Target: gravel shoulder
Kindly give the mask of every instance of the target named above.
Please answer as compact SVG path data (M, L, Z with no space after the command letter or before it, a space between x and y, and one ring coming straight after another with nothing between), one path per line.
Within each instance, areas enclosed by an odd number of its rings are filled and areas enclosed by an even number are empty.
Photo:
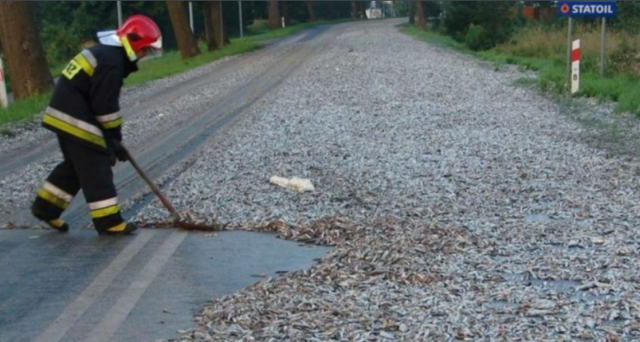
M195 164L166 189L180 206L240 229L278 231L283 238L334 245L336 250L311 269L260 282L234 295L213 300L197 318L197 327L185 334L181 341L263 341L392 340L403 341L494 340L576 341L640 339L640 299L637 293L640 241L637 231L639 212L637 171L640 166L635 156L617 156L584 140L594 129L575 121L562 105L530 89L514 85L524 74L511 70L498 71L461 54L419 42L398 32L391 20L350 26L321 52L222 135L214 137L195 159ZM309 178L316 187L316 192L299 194L268 183L272 175ZM155 201L135 217L140 220L161 220L167 214ZM611 115L603 105L591 109L591 116Z

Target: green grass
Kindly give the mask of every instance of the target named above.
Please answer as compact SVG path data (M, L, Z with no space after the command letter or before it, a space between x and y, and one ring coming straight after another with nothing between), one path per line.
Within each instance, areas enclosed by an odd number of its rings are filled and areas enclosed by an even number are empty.
M139 66L140 70L125 79L124 88L181 73L226 57L253 51L262 48L266 41L286 37L315 26L325 24L333 24L350 20L337 20L335 21L319 21L312 23L306 23L294 25L281 29L270 31L265 23L260 22L256 25L248 28L244 38L230 38L231 44L212 52L207 52L204 44L200 44L201 55L183 61L178 51L166 52L162 57L141 62ZM0 108L0 125L13 122L17 122L31 119L45 108L49 100L51 93L47 93L16 101L7 108ZM64 65L56 65L49 68L54 77L58 76ZM10 131L3 129L0 134L5 135L11 135Z
M468 53L473 53L466 45L456 41L450 37L431 31L423 31L418 27L414 25L406 24L400 25L401 31L407 34L428 42L444 47L448 47L453 48L456 50Z
M248 33L254 35L241 38L230 38L231 43L221 49L211 52L206 52L206 47L202 43L200 47L202 54L186 60L182 60L179 51L174 51L167 53L160 58L144 62L140 64L140 71L128 77L125 82L125 86L130 86L147 82L180 73L212 62L230 56L240 54L257 50L263 47L265 41L282 38L295 34L303 30L322 24L336 23L338 21L326 22L319 22L300 24L273 31L269 31L267 27L263 23L259 23L256 28L251 28Z
M488 51L476 52L471 50L467 46L439 33L431 31L424 32L414 25L403 24L400 29L404 33L440 46L448 47L461 52L473 55L483 60L493 62L498 66L506 64L516 65L522 70L528 70L535 71L538 75L537 86L543 90L566 98L571 96L569 90L569 83L566 74L566 66L562 49L555 49L556 53L551 47L541 46L539 50L529 46L524 50L520 45L519 49L501 46ZM597 73L592 61L587 61L591 65L586 65L582 71L579 92L574 96L583 97L590 97L617 102L616 112L630 112L640 116L640 90L637 86L638 78L632 75L611 74L603 78ZM538 44L542 44L549 40L540 38ZM532 44L533 39L527 39L528 44ZM545 53L533 54L537 50Z
M50 94L44 94L31 97L27 99L15 102L7 108L0 108L0 125L12 122L20 121L31 117L45 108L49 100ZM9 134L7 130L3 130L5 136Z
M139 63L139 71L130 75L125 81L125 87L135 85L181 73L194 68L207 64L225 57L248 52L262 48L258 42L251 40L244 39L242 40L232 41L229 45L212 52L206 52L206 47L201 46L201 54L192 58L183 60L178 51L172 51L164 54L162 57Z

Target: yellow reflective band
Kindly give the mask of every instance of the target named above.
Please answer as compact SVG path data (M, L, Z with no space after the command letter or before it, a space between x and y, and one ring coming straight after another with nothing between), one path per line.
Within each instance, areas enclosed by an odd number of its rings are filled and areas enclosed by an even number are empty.
M56 228L61 228L65 223L66 222L60 219L54 219L56 220L51 220L46 222Z
M84 70L87 75L93 76L95 67L97 66L97 62L94 55L90 51L85 49L80 53L73 58L64 69L62 73L65 77L71 80L77 75L80 70Z
M136 60L137 60L137 56L130 43L127 37L126 36L121 38L121 41L127 55L132 62Z
M103 136L103 132L98 127L84 121L80 120L62 112L51 107L48 107L45 112L50 115L57 119L72 125L73 126L80 128L80 129L101 137Z
M103 218L107 216L118 214L120 211L119 204L114 206L109 207L102 209L90 211L92 212L90 214L92 219L96 219Z
M113 206L118 205L118 201L117 196L113 198L99 201L90 203L88 205L91 211L102 209Z
M102 115L96 116L97 121L104 123L116 120L122 118L122 114L119 112L117 112L112 114Z
M63 200L54 196L54 195L50 193L46 190L41 188L38 192L38 197L39 197L44 200L55 206L64 210L68 208L69 204Z
M93 76L94 72L94 68L86 58L83 54L78 54L74 59L78 64L89 76Z
M106 230L113 233L120 232L121 232L125 230L126 228L126 222L124 222L120 224L111 228L110 228Z
M101 124L104 129L111 129L116 128L121 126L123 122L123 119L121 118L115 120L110 122L102 123Z
M95 144L104 148L107 148L106 143L104 138L83 130L77 127L56 118L47 113L43 118L43 122L54 127L70 134L77 137Z
M90 50L86 49L79 53L84 56L93 68L96 68L97 66L97 61L95 57L91 52Z
M51 194L58 198L63 200L68 203L72 202L73 196L69 194L57 187L53 184L47 181L43 184L42 188Z

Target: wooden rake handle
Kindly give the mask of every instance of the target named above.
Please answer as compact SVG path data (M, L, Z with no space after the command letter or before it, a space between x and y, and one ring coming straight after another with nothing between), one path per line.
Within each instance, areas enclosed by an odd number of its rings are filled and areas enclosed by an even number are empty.
M176 220L179 220L179 214L173 206L168 200L162 193L158 187L148 176L142 169L131 155L126 148L123 147L129 161L134 168L155 194Z

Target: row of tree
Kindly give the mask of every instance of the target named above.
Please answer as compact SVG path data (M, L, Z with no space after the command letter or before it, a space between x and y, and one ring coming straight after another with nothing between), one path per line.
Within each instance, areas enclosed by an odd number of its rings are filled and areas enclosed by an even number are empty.
M432 19L433 27L476 50L483 50L488 49L508 40L518 27L524 25L526 21L522 14L524 6L551 9L555 5L555 1L403 1L396 4L399 14L409 16L409 23L415 24L423 30L427 29L428 18ZM618 1L618 16L609 20L607 26L613 29L635 32L640 32L640 1ZM546 26L566 25L567 20L551 15L543 19ZM581 23L588 25L599 25L599 19L581 19Z
M51 90L54 82L48 66L64 63L82 48L95 43L95 32L116 28L118 21L116 1L0 1L0 50L5 60L9 78L21 82L11 82L14 98L21 99ZM166 50L178 49L183 58L190 58L202 53L198 43L204 42L209 52L231 43L229 36L237 36L240 30L240 15L245 28L258 19L267 20L270 30L281 28L281 18L285 19L285 25L328 19L365 17L364 13L369 1L242 1L242 13L236 1L193 1L194 26L192 31L187 1L122 1L123 18L136 13L142 13L154 19L163 31L163 42Z

